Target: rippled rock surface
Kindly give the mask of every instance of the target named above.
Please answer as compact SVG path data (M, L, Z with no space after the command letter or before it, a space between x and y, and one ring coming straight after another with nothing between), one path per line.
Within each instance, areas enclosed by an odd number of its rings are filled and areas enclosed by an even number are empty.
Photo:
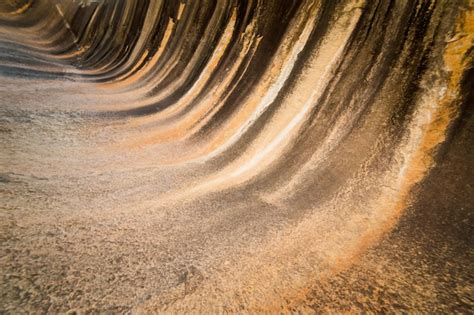
M410 312L433 313L473 312L473 258L474 168L473 67L474 7L470 1L172 0L3 0L0 4L0 313L21 313L272 313Z

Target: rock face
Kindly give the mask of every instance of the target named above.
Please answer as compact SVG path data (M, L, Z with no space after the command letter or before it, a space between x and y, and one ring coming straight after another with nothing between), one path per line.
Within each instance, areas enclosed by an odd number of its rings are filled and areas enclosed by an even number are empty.
M473 260L474 164L473 69L474 9L469 1L441 1L187 0L104 0L98 1L48 0L10 0L0 3L0 193L0 313L236 313L415 312L432 313L473 312Z

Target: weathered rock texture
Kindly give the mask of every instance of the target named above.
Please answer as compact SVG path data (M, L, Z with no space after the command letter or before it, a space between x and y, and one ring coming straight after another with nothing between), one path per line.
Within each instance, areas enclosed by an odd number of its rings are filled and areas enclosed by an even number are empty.
M243 313L400 312L473 312L473 246L474 178L473 57L474 17L472 1L454 1L174 0L111 0L89 1L55 0L3 0L0 5L0 157L1 161L0 260L0 313L67 313Z

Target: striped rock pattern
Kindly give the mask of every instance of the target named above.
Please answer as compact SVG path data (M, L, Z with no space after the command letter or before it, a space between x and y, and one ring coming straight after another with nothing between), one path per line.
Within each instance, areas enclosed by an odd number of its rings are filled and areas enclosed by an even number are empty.
M474 26L473 2L465 1L172 0L5 0L0 4L1 206L0 217L0 312L5 313L225 313L288 313L421 311L429 313L473 311L472 216L474 208L472 136L472 77Z

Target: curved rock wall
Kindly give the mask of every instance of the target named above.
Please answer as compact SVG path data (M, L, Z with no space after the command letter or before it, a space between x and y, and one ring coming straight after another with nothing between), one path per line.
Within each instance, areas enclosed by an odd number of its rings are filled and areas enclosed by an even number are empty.
M392 232L407 208L418 214L425 196L423 182L443 149L456 140L453 126L466 119L470 100L474 16L472 4L461 1L409 1L165 0L105 0L101 1L13 0L0 4L0 78L2 113L2 182L6 208L1 210L2 290L0 309L6 312L42 310L52 312L79 311L201 313L386 311L411 310L430 312L472 311L472 281L453 275L439 280L419 262L405 262L402 249L417 238ZM457 265L472 260L471 237L457 236L466 256L449 255ZM472 227L473 198L464 197L468 219L463 224ZM430 175L428 182L451 182L454 175ZM454 282L464 290L444 292L445 284ZM470 163L468 153L452 165ZM395 294L383 295L386 282ZM426 261L436 261L437 254L428 254ZM413 226L424 226L423 215ZM390 273L380 271L387 265Z

